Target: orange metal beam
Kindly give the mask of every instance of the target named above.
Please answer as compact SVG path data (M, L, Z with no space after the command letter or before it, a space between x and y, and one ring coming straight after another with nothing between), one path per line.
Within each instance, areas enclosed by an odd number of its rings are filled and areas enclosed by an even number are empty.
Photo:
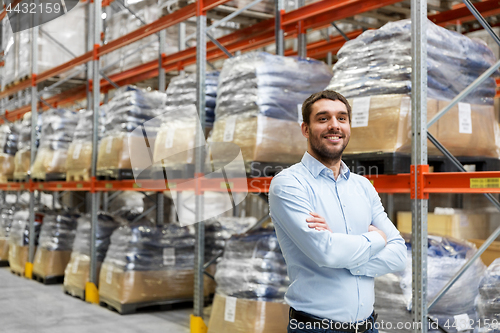
M439 173L424 173L424 192L429 193L500 193L500 171L489 171L487 172L461 172Z
M437 14L428 17L432 22L439 25L444 26L448 24L456 24L457 20L461 22L466 22L476 20L474 17L465 5L461 4L461 6L457 6L457 8ZM485 17L500 14L500 2L497 0L484 0L486 1L475 2L474 5L477 10Z

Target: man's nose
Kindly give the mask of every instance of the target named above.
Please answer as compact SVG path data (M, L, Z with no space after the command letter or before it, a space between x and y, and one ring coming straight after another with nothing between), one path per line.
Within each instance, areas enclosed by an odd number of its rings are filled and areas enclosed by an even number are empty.
M330 130L334 129L338 129L340 128L338 120L334 117L333 116L328 124L328 129Z

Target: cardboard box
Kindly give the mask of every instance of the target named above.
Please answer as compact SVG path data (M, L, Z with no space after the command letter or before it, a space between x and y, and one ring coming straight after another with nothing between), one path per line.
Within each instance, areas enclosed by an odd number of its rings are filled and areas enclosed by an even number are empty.
M0 261L8 261L9 259L9 244L8 239L0 239Z
M27 176L30 169L31 151L28 149L24 149L17 152L14 159L14 178L17 179L22 179L26 177Z
M158 133L154 148L154 161L161 163L163 167L174 169L181 169L185 164L194 164L194 154L196 127L200 125L196 118L192 120L180 121L173 120L173 121L163 123Z
M99 145L97 165L97 170L132 169L132 163L130 159L130 151L134 152L143 150L146 145L146 139L142 136L138 136L128 133L115 133L115 134L104 137L101 141ZM153 152L155 142L155 138L148 136L148 143L150 148Z
M241 149L242 155L245 162L249 162L254 161L276 163L291 164L299 162L307 149L307 139L302 135L300 125L295 121L283 120L267 117L261 115L254 117L243 117L235 115L215 121L212 136L212 142L230 142L238 145ZM213 158L222 159L230 162L235 159L234 153L225 147L216 145L212 150L212 154ZM230 123L234 121L234 126Z
M83 176L90 178L91 167L92 149L92 142L82 142L80 141L71 143L68 149L68 153L66 161L67 180L70 181L70 176L76 175Z
M231 298L235 303L227 301L227 297L216 293L213 303L212 312L208 327L208 333L247 333L251 332L266 333L286 333L289 320L289 306L284 303L259 301L244 299L237 299Z
M8 154L2 153L0 153L0 174L5 181L13 178L14 168L14 156Z
M102 267L99 279L99 295L105 299L119 302L121 304L128 304L168 300L185 299L192 300L194 293L194 271L190 269L188 270L177 270L139 271L125 271L111 264L104 263ZM204 275L204 294L207 296L215 292L215 282Z
M28 262L29 250L29 246L21 246L10 243L9 246L9 265L11 270L24 276L26 262Z
M53 277L64 276L65 269L70 259L71 255L71 251L50 251L46 249L42 248L38 248L35 254L34 262L33 267L33 273L45 278Z
M489 235L489 231L488 218L486 214L477 214L461 213L445 215L430 213L428 215L428 234L444 236L450 236L459 239L471 239L469 238L486 239ZM397 226L399 231L403 233L411 233L412 219L411 212L398 212L397 217Z
M370 96L369 101L367 126L357 127L352 127L350 141L344 153L351 154L374 152L392 152L411 153L411 110L410 97L406 95L395 95L386 95ZM454 156L480 156L499 157L499 149L497 145L496 132L498 132L498 125L495 121L494 106L466 104L470 107L470 117L459 116L459 105L455 106L433 125L429 128L429 132L449 150ZM431 119L443 108L448 105L449 101L440 101L428 98L427 109L427 120ZM349 102L353 108L353 112L360 112L367 106L355 99L350 99ZM428 141L428 155L442 155L434 145ZM469 125L470 133L464 133L464 126L458 126L461 119L462 125Z
M53 150L49 148L41 148L38 152L34 163L31 170L31 175L33 179L45 179L47 173L66 173L66 168L67 150L63 149Z
M86 283L89 282L90 261L90 257L84 254L78 253L73 252L64 272L64 288L67 290L85 290ZM102 262L97 262L96 271L97 277L99 277L100 270Z
M500 258L500 242L498 241L493 241L491 245L485 250L481 256L481 258L484 264L488 266L492 263L495 259ZM470 239L467 241L474 243L478 249L484 242L484 240L478 239Z

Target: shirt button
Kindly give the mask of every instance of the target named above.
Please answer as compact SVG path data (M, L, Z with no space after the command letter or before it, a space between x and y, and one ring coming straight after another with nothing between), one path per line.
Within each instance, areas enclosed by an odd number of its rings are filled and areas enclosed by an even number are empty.
M362 304L361 302L361 306L364 306L363 302Z
M349 231L352 231L352 228L349 228Z
M357 273L359 274L360 272L358 269Z

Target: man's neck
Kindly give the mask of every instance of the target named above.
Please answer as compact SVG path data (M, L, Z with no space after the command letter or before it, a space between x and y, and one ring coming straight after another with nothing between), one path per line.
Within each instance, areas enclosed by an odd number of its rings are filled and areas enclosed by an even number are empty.
M313 157L328 168L332 170L334 175L334 179L337 180L339 173L340 175L341 163L341 156L336 160L325 159L315 154L312 150L313 149L307 149L308 153Z

